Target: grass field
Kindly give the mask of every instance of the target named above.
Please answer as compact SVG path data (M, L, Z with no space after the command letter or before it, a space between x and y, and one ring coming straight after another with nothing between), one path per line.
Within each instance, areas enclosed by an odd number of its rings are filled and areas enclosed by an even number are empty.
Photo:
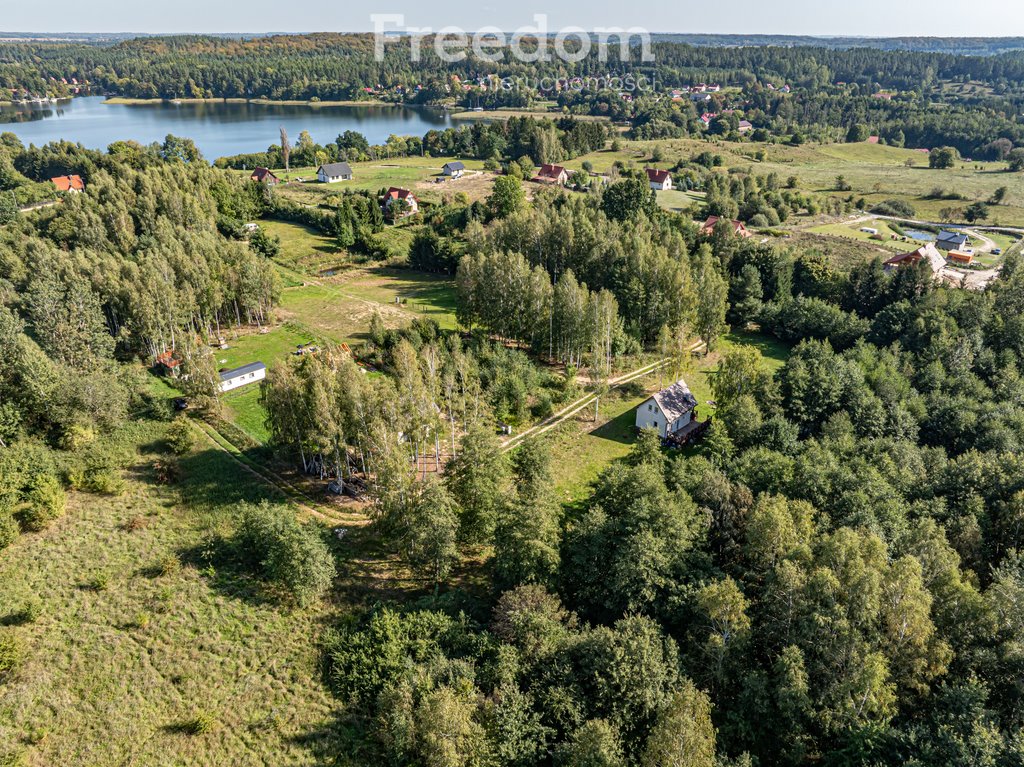
M866 143L793 146L726 141L714 138L708 140L682 139L637 142L621 140L621 151L601 150L564 163L570 169L578 169L588 160L597 172L608 172L615 162L638 168L653 164L652 153L656 147L664 154L659 167L668 168L701 152L709 151L723 156L722 170L746 170L763 175L774 172L783 180L796 175L799 189L828 194L864 197L871 205L893 197L911 202L919 219L938 220L944 208L962 208L976 200L988 200L998 187L1008 187L1005 204L991 207L989 225L1024 226L1024 173L1007 173L1002 163L961 162L949 170L929 170L927 155L919 151ZM962 195L966 200L956 201L927 198L935 187ZM843 175L852 188L849 192L834 192L837 175ZM766 154L763 161L754 156L761 150Z
M0 757L20 753L30 765L278 765L322 765L325 752L346 753L334 723L337 704L321 683L316 639L336 611L329 603L305 610L283 609L247 574L217 555L210 538L231 529L231 512L242 500L279 499L269 487L253 481L227 455L204 445L182 460L183 481L175 488L155 484L151 464L160 455L163 423L143 422L131 426L137 456L125 473L128 490L113 499L71 493L67 514L42 533L22 535L0 558L0 619L34 599L41 613L34 623L0 628L18 635L25 649L25 662L10 682L0 687ZM187 724L201 712L212 718L213 728L205 734L187 734ZM181 567L163 565L176 559Z
M471 200L480 199L489 194L494 175L483 171L483 161L452 157L400 157L352 163L353 180L331 184L321 184L316 179L316 167L298 167L286 172L282 169L275 169L274 174L283 181L304 181L299 183L278 186L275 192L307 204L317 204L329 196L342 193L348 188L376 193L381 189L394 186L412 189L425 202L439 202L445 194L466 193ZM441 173L444 163L456 159L461 159L468 171L467 175L459 179L443 179ZM444 182L436 183L440 178Z
M607 467L628 454L635 440L635 409L652 394L672 382L666 374L656 373L639 379L643 394L631 394L624 390L615 390L601 400L596 422L593 408L587 408L554 431L551 437L554 479L559 500L566 503L578 502L588 495L594 482ZM732 332L723 337L713 353L702 358L694 358L683 376L698 402L698 417L703 420L714 413L714 407L707 403L713 396L708 373L716 369L722 354L737 346L744 345L752 346L760 351L768 368L774 372L783 365L789 353L789 347L776 339L764 335L741 332Z
M285 319L293 319L337 342L360 342L364 340L374 313L379 313L387 326L396 327L407 323L416 316L433 318L443 328L455 328L454 293L451 281L442 277L382 267L362 268L347 269L329 279L283 291L278 313ZM402 298L403 304L395 303L398 298Z

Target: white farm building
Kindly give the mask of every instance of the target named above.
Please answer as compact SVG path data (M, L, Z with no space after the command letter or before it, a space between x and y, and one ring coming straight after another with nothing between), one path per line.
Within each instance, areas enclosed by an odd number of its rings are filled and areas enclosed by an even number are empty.
M254 362L234 369L221 372L219 387L221 392L226 392L266 379L266 365L261 362Z

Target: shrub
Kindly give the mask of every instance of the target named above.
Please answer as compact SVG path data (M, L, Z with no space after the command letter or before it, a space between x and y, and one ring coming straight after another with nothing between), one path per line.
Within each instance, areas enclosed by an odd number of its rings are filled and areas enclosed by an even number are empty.
M156 481L160 484L164 485L175 484L180 480L181 476L180 466L176 460L172 458L170 459L158 459L154 461L153 468Z
M913 206L909 203L903 200L897 199L888 199L871 207L871 212L880 215L903 217L911 217L915 216L916 212Z
M158 564L157 569L161 576L168 576L180 572L181 566L180 560L175 554L170 554L163 557Z
M192 450L195 444L195 434L191 425L186 417L179 417L174 420L167 430L166 434L166 438L168 445L173 452L178 455L182 455L187 453Z
M24 625L34 623L40 616L42 612L42 605L38 598L33 597L28 600L16 611L7 617L6 622L12 625Z
M314 527L300 524L288 507L274 507L265 502L258 505L248 505L243 510L235 542L240 552L263 578L286 591L300 605L307 605L319 598L327 591L336 572L331 553Z
M542 392L537 395L537 400L531 409L534 417L538 419L546 419L553 415L554 411L552 400L550 395L546 392Z
M58 518L64 513L66 506L66 495L59 481L51 475L44 474L37 476L28 495L28 506L21 513L22 522L26 529L33 531L39 531L44 529L53 521Z
M18 524L9 510L0 507L0 550L2 550L14 542L20 532Z
M213 730L216 724L216 718L210 713L206 711L199 711L191 718L182 723L179 729L186 734L195 735L205 734Z
M109 575L105 573L101 573L93 578L90 582L90 587L95 591L100 592L109 590L110 580Z
M23 658L23 647L21 642L16 635L10 632L6 632L0 635L0 681L9 678L22 662Z

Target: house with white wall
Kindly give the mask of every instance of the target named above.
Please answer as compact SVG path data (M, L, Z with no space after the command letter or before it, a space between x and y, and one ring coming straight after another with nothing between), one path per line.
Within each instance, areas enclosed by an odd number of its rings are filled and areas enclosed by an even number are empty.
M237 368L220 372L220 379L219 388L221 392L227 392L266 379L266 365L261 362L254 362Z
M655 394L638 407L636 413L636 425L637 429L654 428L662 439L685 428L694 420L697 401L684 380L679 381Z

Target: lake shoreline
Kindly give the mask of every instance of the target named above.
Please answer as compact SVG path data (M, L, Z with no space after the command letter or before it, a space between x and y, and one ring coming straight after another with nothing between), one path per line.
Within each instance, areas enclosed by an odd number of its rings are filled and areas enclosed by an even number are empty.
M387 107L391 106L400 107L404 105L378 100L309 101L303 100L281 100L234 98L184 98L176 99L154 98L132 98L113 96L105 99L104 104L131 106L149 106L167 104L248 104L264 106L299 106L315 108L320 107Z

